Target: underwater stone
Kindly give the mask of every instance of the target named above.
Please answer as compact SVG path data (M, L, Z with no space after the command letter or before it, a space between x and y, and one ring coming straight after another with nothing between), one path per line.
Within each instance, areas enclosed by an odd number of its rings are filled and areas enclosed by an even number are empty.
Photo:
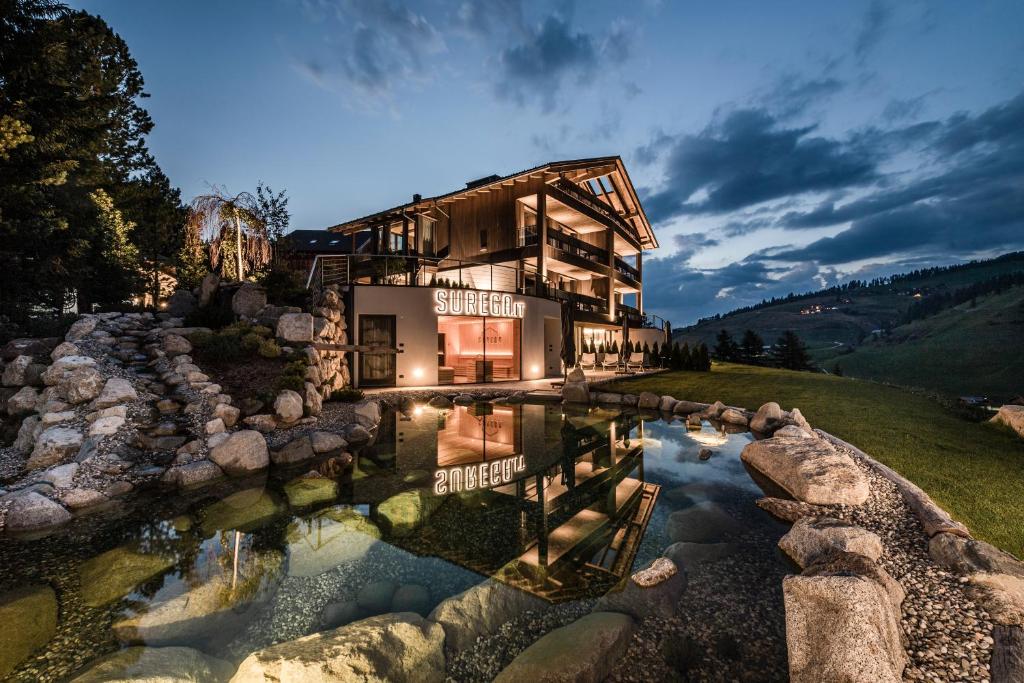
M23 587L0 594L0 640L0 677L4 677L29 656L33 651L49 642L56 632L58 612L56 595L50 586L40 585Z
M79 569L79 575L83 602L90 607L98 607L114 601L128 594L138 585L162 573L174 565L173 558L156 555L139 553L123 546L111 550L83 562Z
M84 673L73 679L71 683L113 683L142 682L146 683L179 682L211 683L226 680L232 675L234 668L230 663L204 654L197 650L185 647L169 647L159 648L135 646L107 655L94 662Z

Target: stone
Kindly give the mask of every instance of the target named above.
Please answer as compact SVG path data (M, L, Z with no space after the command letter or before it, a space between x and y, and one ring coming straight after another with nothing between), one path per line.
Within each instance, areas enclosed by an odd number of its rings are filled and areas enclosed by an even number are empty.
M240 415L240 409L229 404L225 403L219 403L213 408L212 415L216 418L220 419L226 428L231 428L235 426L239 419Z
M87 415L86 418L87 422L91 423L101 418L108 417L114 417L127 418L127 407L122 405L117 405L93 412Z
M172 357L188 354L192 352L192 345L190 341L183 336L176 334L167 334L163 337L162 348L167 356Z
M367 582L358 591L356 595L356 603L365 614L372 615L382 614L389 611L393 596L398 587L397 582L389 579Z
M783 581L783 586L790 681L794 683L818 683L825 681L840 683L898 683L909 660L901 642L900 611L891 602L884 588L874 580L859 576L787 576Z
M198 301L197 297L187 290L178 290L168 297L164 311L174 316L186 316L194 312L198 305Z
M453 405L451 400L445 396L438 395L431 398L428 402L429 406L436 409L450 409Z
M228 680L234 671L234 666L226 661L206 655L198 650L186 647L157 647L133 646L107 655L90 664L88 669L72 680L73 683L215 683ZM179 291L171 297L183 293Z
M756 505L778 519L792 523L804 517L814 517L828 514L828 509L820 506L784 499L768 497L757 499Z
M340 451L347 447L347 441L340 435L332 432L324 431L314 431L310 436L312 449L315 454L322 454L336 451Z
M717 419L727 407L721 401L717 401L709 406L700 414L704 419Z
M389 681L395 683L440 683L445 677L444 634L440 627L411 612L371 617L328 631L277 644L250 654L241 664L230 682L241 683L252 681L317 681L321 683L355 683L361 681Z
M18 417L35 411L39 397L39 392L34 388L30 386L23 386L7 400L6 406L7 414L13 417Z
M286 389L280 392L277 396L274 403L275 416L280 424L288 425L297 421L303 416L303 398L295 391Z
M679 400L674 406L672 412L677 415L688 415L706 410L709 406L709 404L692 402L693 401Z
M329 604L324 609L321 616L321 626L325 629L333 629L350 623L359 619L361 612L358 606L354 600L348 600Z
M1024 406L1007 404L1000 407L995 416L990 420L991 422L1004 425L1016 432L1019 436L1024 437Z
M284 486L285 495L291 508L300 508L332 501L338 496L338 485L336 481L320 476L315 477L299 477L288 482Z
M985 542L949 533L940 533L931 538L929 545L929 556L936 564L961 575L967 575L979 572L1014 575L1024 578L1024 564L1011 555L1000 550Z
M239 316L249 318L255 318L267 304L267 293L265 289L253 283L247 282L241 285L236 291L232 297L231 303L232 311Z
M56 385L60 396L73 405L90 401L99 396L105 385L102 375L93 367L80 367L64 375Z
M276 336L286 342L292 343L301 342L312 342L314 338L313 325L313 316L308 313L284 313L278 319L276 329Z
M82 600L88 607L99 607L115 601L131 593L135 587L163 573L175 565L174 557L139 552L125 546L120 546L84 561L79 567L78 573Z
M286 512L286 508L276 495L263 488L255 487L235 492L203 508L200 515L202 529L204 533L211 534L217 531L233 530L247 532L257 528Z
M106 486L103 492L108 498L114 498L125 495L133 490L134 487L132 483L126 480L115 480Z
M789 414L789 422L807 432L814 435L814 431L809 423L798 408L793 408Z
M786 425L777 429L773 432L773 436L789 438L799 438L803 439L816 438L816 436L813 432L809 432L796 425Z
M570 382L568 381L563 384L561 391L561 396L563 401L568 403L589 404L591 400L589 389L589 385L586 381L580 382Z
M105 436L115 434L126 422L124 417L114 416L100 417L90 425L88 432L89 436Z
M242 422L247 426L262 433L269 433L274 431L277 427L277 420L274 416L266 414L258 414L245 417Z
M444 628L446 649L457 652L472 647L479 636L493 635L505 623L528 611L542 611L549 605L543 599L521 590L504 584L492 579L488 580L444 600L433 609L428 618Z
M1007 574L978 572L968 576L969 595L985 609L994 623L1006 626L1024 626L1024 577Z
M75 355L80 355L81 352L78 346L71 342L63 341L51 351L50 355L51 361L56 361L66 356Z
M344 437L350 445L356 446L360 446L369 442L372 436L368 430L361 425L353 423L345 426L344 431Z
M0 677L5 677L36 650L49 642L55 636L58 620L58 608L56 596L52 588L46 585L31 585L0 593L0 623L3 627L0 631Z
M687 430L700 430L703 426L701 416L697 413L692 413L687 416L686 420Z
M666 413L673 413L675 405L679 402L672 396L665 395L661 397L659 404L659 411Z
M708 500L674 512L669 515L666 525L666 533L673 543L686 541L702 543L719 542L731 539L744 531L744 525L730 515L716 503Z
M737 546L728 542L709 543L677 542L669 546L664 552L664 556L673 561L676 566L683 569L721 560L737 552Z
M443 501L443 498L432 495L424 489L413 489L395 495L385 500L378 505L377 512L378 518L385 531L392 535L400 538L410 535L426 522Z
M406 584L398 587L393 594L389 611L401 613L406 612L412 612L425 617L430 610L431 600L430 591L424 586L416 584Z
M129 381L123 378L113 377L108 380L104 386L102 391L92 404L94 408L104 408L137 400L138 396L136 391Z
M42 430L39 417L32 415L23 419L15 440L12 447L18 452L24 455L30 453L33 449L35 443L35 439Z
M570 369L566 377L566 382L582 382L586 381L586 377L584 372L580 367L575 367Z
M364 400L355 404L353 407L354 418L356 423L368 429L375 429L380 422L381 418L381 411L379 402L372 400Z
M633 574L621 590L614 589L598 600L593 611L617 612L627 614L639 620L654 616L665 618L673 617L676 613L678 602L687 584L686 574L670 558L662 557L654 560L648 567Z
M317 513L307 520L296 520L290 523L286 531L285 539L288 544L289 559L288 576L308 577L318 575L363 558L378 542L381 537L380 529L371 521L353 510L341 508L330 508Z
M37 438L33 449L26 466L29 470L49 467L77 453L83 442L83 435L79 430L69 427L55 426L44 430Z
M61 496L61 502L73 511L76 511L91 508L106 503L109 499L102 493L90 488L75 488L64 492Z
M226 429L226 426L221 418L213 418L205 423L204 428L204 433L209 436L225 433Z
M269 464L270 458L266 440L260 432L252 430L241 430L231 434L227 440L212 450L209 455L209 459L216 464L229 476L243 476L266 468Z
M259 608L273 596L281 577L284 555L276 550L250 551L240 561L239 579L232 586L232 571L222 572L170 599L151 605L146 612L115 621L111 628L115 636L123 643L144 643L155 646L202 642L206 644L222 643L234 637L258 614Z
M52 468L44 472L40 479L48 482L55 488L70 488L72 484L74 477L81 465L73 462Z
M83 355L67 355L58 359L43 373L41 377L47 386L56 386L64 376L69 374L75 370L80 368L96 366L96 361L91 357Z
M797 500L815 504L838 504L861 505L868 499L869 491L867 479L848 454L838 452L831 444L821 439L807 439L774 437L752 442L743 448L741 455L743 461L776 483Z
M6 529L11 532L34 531L59 526L70 521L71 515L65 508L58 503L35 491L31 491L14 497L8 509L6 519Z
M31 338L16 338L9 341L0 348L0 360L11 361L20 356L40 357L51 353L54 348L62 341L56 337L37 338L32 336Z
M642 410L658 410L662 399L656 394L649 392L641 392L638 398L637 407Z
M17 387L23 386L27 383L26 376L29 365L33 362L32 356L26 355L20 355L5 365L0 380L4 386Z
M595 394L595 400L598 404L613 405L621 405L621 394L603 392Z
M71 325L65 336L65 341L76 341L84 338L90 335L96 328L99 321L95 316L84 316Z
M562 683L570 681L580 683L598 683L607 679L615 664L625 653L634 630L634 620L627 615L613 612L596 612L546 634L521 653L494 679L495 683L518 683L526 681L533 683Z
M783 421L783 412L778 403L772 402L768 402L761 406L750 421L750 430L764 434L768 434Z
M220 282L220 276L212 272L205 275L198 288L198 298L200 307L206 307L212 302L215 295L219 288Z
M313 416L319 416L322 411L322 398L316 385L310 382L305 382L303 394L303 406L306 414Z
M883 568L873 560L861 554L835 550L830 550L819 556L802 572L801 576L860 576L872 579L881 585L885 590L890 600L895 607L900 607L904 600L906 595L901 585Z
M801 568L811 565L823 554L835 550L863 555L876 562L883 554L883 546L878 535L852 524L835 518L823 517L806 517L799 519L777 545Z
M990 665L991 669L991 680L995 683L1021 683L1024 679L1024 628L1017 626L994 625L992 634L993 640L993 651Z
M724 410L719 416L719 420L724 423L742 426L748 426L748 420L745 414L738 409L729 407Z
M313 450L311 441L308 436L301 436L289 442L281 448L270 453L270 459L276 465L287 465L307 460L313 458L315 454Z
M212 462L204 459L174 467L168 470L161 479L166 483L170 483L183 488L195 487L223 477L224 473L219 466Z

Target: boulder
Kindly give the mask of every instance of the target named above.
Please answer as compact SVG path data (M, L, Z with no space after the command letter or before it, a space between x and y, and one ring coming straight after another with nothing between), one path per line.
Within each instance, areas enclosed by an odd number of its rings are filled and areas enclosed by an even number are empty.
M27 372L29 367L33 361L33 357L28 355L19 355L4 366L1 381L3 386L18 387L23 386L27 384Z
M745 446L741 454L742 460L780 486L797 500L817 504L837 504L860 505L868 499L869 491L867 479L850 456L839 452L823 439L809 439L775 437L752 442Z
M186 647L155 647L133 646L105 656L90 664L86 670L73 679L72 683L213 683L228 680L234 671L234 666L226 661L206 655L198 650Z
M430 591L426 587L416 584L406 584L398 587L393 594L389 610L393 612L414 612L424 617L428 613L431 601Z
M802 572L801 576L860 576L874 580L884 588L892 604L898 608L904 601L906 594L899 582L894 579L887 571L874 561L861 554L834 550L830 550L819 556Z
M62 341L56 337L37 338L32 336L31 338L16 338L9 341L0 348L0 360L11 361L20 356L41 357L51 353L54 348Z
M171 468L162 476L162 481L184 488L194 487L223 477L224 473L219 466L212 462L204 459Z
M582 382L586 381L586 377L584 371L578 367L574 367L568 371L566 378L566 382Z
M792 523L804 517L816 517L828 514L828 509L823 507L791 500L769 497L757 499L756 505L778 519Z
M220 276L212 272L205 275L198 288L198 298L199 306L206 307L211 303L219 288L220 282Z
M666 524L666 533L672 542L691 542L706 543L726 541L742 533L745 527L742 523L730 515L716 503L709 500L671 513Z
M80 467L78 463L72 462L52 468L44 472L40 478L43 481L49 482L54 488L67 488L71 487L74 477Z
M65 341L76 341L84 338L91 334L96 329L99 319L93 316L86 316L81 318L71 325L65 336Z
M275 416L280 424L284 425L288 425L297 421L303 416L303 398L295 391L286 389L280 392L277 396L274 403Z
M109 500L107 496L100 492L90 488L74 488L62 493L61 496L61 502L73 511L83 510L101 505Z
M22 454L27 454L32 451L37 437L42 430L39 417L31 415L23 419L15 440L12 447L18 452Z
M964 575L980 572L1015 575L1024 578L1024 564L1011 555L1000 550L985 542L949 533L940 533L931 538L929 545L929 556L937 564L953 572Z
M190 341L183 336L176 334L166 334L163 338L162 346L165 353L168 357L173 357L188 354L192 352L192 345Z
M818 683L825 681L840 683L899 683L908 659L901 642L900 613L880 584L866 577L851 575L847 576L787 576L783 581L786 627L790 680L796 683Z
M678 602L687 584L686 574L670 558L662 557L653 561L648 567L633 574L621 590L614 590L598 600L593 611L617 612L628 614L638 620L653 616L669 618L675 615Z
M334 480L318 476L316 477L299 477L288 482L284 486L284 492L289 504L293 508L301 508L316 504L333 501L338 496L338 483Z
M624 406L633 407L637 406L638 400L637 395L625 393L627 394L622 394L621 401Z
M223 421L219 418L213 418L205 423L204 428L204 433L209 436L222 434L226 431L226 427Z
M219 403L213 409L212 414L215 418L219 418L223 423L226 428L233 428L238 421L240 416L240 409L226 403Z
M673 408L673 413L677 415L689 415L693 413L698 413L705 410L709 407L709 404L682 400L676 403Z
M590 404L590 397L589 386L587 382L567 382L563 384L561 391L562 401L569 403Z
M58 359L43 373L41 377L44 383L48 386L54 386L58 385L61 379L75 370L85 367L95 367L96 362L93 358L83 355L66 355Z
M1024 578L1009 574L978 572L968 576L969 595L987 611L993 623L1005 626L1024 626Z
M308 313L285 313L278 318L276 330L276 336L290 343L307 342L312 342L314 338L313 325L313 316Z
M303 400L303 406L305 411L308 415L316 417L320 415L322 411L322 398L319 391L314 383L308 381L304 383Z
M777 437L796 438L808 439L811 438L817 438L816 434L808 431L796 425L786 425L776 429L772 434Z
M88 432L89 436L105 436L115 434L126 422L125 418L114 415L99 418L90 425Z
M667 413L673 413L675 405L679 402L672 396L665 395L661 397L659 404L659 411Z
M364 445L372 438L371 434L366 428L358 424L352 423L344 426L344 437L350 445L357 447Z
M363 585L356 594L356 603L365 615L381 614L389 611L393 596L398 587L398 583L389 579L372 581Z
M178 290L169 297L166 302L166 306L164 310L172 316L183 317L192 313L196 308L198 304L198 299L190 292L186 290Z
M164 572L174 566L174 558L155 554L140 553L122 545L83 562L79 567L79 578L82 600L88 607L98 607L115 601L131 593L135 587Z
M1007 404L1000 407L997 413L990 421L994 423L1005 425L1024 438L1024 406Z
M94 408L104 408L137 400L138 396L136 391L129 381L118 377L114 377L107 380L102 391L92 404Z
M649 392L641 392L638 398L637 407L642 410L658 410L662 399L656 394Z
M13 417L17 417L31 413L35 411L39 397L39 392L34 388L30 386L23 386L7 400L7 414Z
M313 458L315 454L313 450L310 438L307 436L301 436L289 442L280 449L271 452L270 457L271 461L276 465L286 465L304 461Z
M232 297L231 303L232 311L238 316L249 318L255 318L267 304L267 293L265 289L253 283L245 282L236 291Z
M90 401L99 396L105 385L102 375L93 367L80 367L64 375L57 384L58 394L69 403L73 405Z
M704 419L718 419L721 414L727 407L721 401L717 401L709 406L700 414Z
M354 419L356 423L368 429L373 429L380 423L381 417L381 410L379 402L372 400L364 400L357 403L353 406Z
M285 512L285 507L276 496L262 488L252 488L238 491L205 507L200 513L202 532L212 535L215 531L235 530L245 532L258 528Z
M321 683L355 683L359 681L390 681L396 683L440 683L445 677L444 633L439 626L411 613L397 613L371 617L328 631L277 644L250 654L241 664L231 681L235 683L254 681L317 681Z
M56 361L66 356L82 354L79 347L73 343L65 341L56 346L50 353L50 357L52 361Z
M617 393L611 393L604 392L595 394L595 400L598 404L615 405L621 404L621 394Z
M59 426L54 426L44 430L37 438L31 454L26 464L27 469L38 469L52 466L77 453L83 442L83 433L74 428Z
M0 677L5 677L36 650L49 642L55 634L58 621L58 608L56 596L52 588L46 585L20 587L0 594L0 623L3 627L0 631Z
M288 544L289 561L288 572L289 576L309 577L318 575L336 568L341 565L361 559L377 544L381 536L380 530L374 523L353 510L342 508L329 508L306 520L296 520L290 523L286 531L285 539Z
M779 547L801 568L811 565L821 556L831 551L840 551L859 554L877 562L884 550L880 539L876 534L844 521L830 517L821 516L800 518L778 543Z
M776 402L768 402L761 406L750 421L750 429L763 434L767 434L773 431L775 427L781 424L784 416L781 408Z
M381 524L388 534L398 537L404 537L411 534L426 522L443 501L442 497L434 496L429 492L423 489L414 489L394 495L378 505L377 514Z
M748 418L741 410L730 407L724 410L719 416L719 420L727 424L731 424L741 426L748 426Z
M491 635L507 622L528 611L542 611L549 605L544 600L524 591L506 585L492 579L485 581L439 603L429 615L430 620L441 625L444 629L446 649L457 652L472 647L478 637Z
M202 642L213 647L234 637L258 614L259 608L273 596L281 576L284 557L278 550L250 551L240 561L238 577L234 584L231 570L220 573L197 585L191 585L181 594L162 602L151 605L146 612L116 621L111 628L115 636L123 643L143 643L154 646Z
M615 664L625 653L634 630L634 620L627 615L613 612L596 612L546 634L521 653L494 679L496 683L519 683L525 681L533 683L562 683L570 681L580 683L599 683L607 678Z
M6 530L13 532L32 531L59 526L70 521L71 515L65 508L58 503L35 491L30 491L15 497L7 510L6 523Z
M348 445L345 439L340 435L332 432L324 431L314 431L310 436L311 445L314 453L320 454L343 450Z
M794 425L811 434L814 434L814 431L809 423L799 409L795 408L790 411L788 418L788 421Z
M243 423L247 426L251 427L261 433L269 433L274 431L277 427L277 420L274 416L267 414L257 414L248 416L243 419Z
M453 405L450 399L445 396L438 395L433 397L428 401L428 405L436 409L450 409Z
M269 465L270 459L266 441L260 432L252 430L241 430L231 434L223 443L212 449L208 458L221 468L228 476L241 476L264 469Z

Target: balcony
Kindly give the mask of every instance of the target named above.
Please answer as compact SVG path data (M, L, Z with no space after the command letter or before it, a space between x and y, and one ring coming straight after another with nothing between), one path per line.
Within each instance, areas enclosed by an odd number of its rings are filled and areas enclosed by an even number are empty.
M607 250L584 241L563 231L550 227L547 232L547 244L563 253L580 258L601 267L598 271L604 273L604 269L607 265ZM641 272L616 255L615 260L615 271L629 281L639 287L641 280ZM528 226L520 229L519 246L523 247L536 245L538 241L536 226Z
M631 240L638 246L640 242L640 235L634 226L624 219L611 207L603 201L594 196L587 193L574 183L560 178L548 186L555 191L551 195L560 200L567 196L572 202L585 208L584 212L598 218L600 222L617 229Z

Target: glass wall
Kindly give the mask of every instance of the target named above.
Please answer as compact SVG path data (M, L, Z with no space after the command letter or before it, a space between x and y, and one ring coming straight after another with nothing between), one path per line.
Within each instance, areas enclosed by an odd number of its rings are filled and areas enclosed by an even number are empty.
M438 376L440 384L475 383L519 379L521 375L521 323L520 319L464 316L438 316Z

